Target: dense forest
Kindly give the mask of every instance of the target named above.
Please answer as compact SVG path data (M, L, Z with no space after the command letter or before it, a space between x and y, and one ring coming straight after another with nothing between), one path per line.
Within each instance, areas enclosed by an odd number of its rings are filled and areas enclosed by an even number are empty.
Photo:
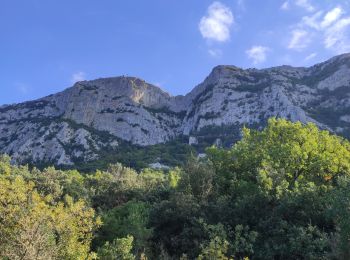
M292 123L282 119L271 119L263 131L244 129L242 139L229 149L207 148L205 158L190 157L183 167L162 171L147 169L137 171L117 163L109 166L107 170L98 170L92 173L81 173L76 170L57 170L52 167L40 170L26 166L11 165L9 156L0 157L0 258L5 259L126 259L199 259L203 260L222 259L350 259L350 143L346 140L319 129L313 124Z

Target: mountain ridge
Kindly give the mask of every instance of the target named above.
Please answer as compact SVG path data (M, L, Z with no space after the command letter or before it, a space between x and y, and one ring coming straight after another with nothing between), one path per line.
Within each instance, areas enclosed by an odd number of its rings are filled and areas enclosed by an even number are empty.
M187 94L174 96L140 78L123 76L76 82L73 86L62 91L36 100L16 104L0 106L0 152L10 154L15 162L48 162L58 165L74 165L76 160L86 162L100 159L102 149L113 150L125 141L132 145L149 146L168 142L185 135L192 145L210 145L214 143L226 146L239 138L240 128L244 125L262 127L270 116L281 117L294 121L312 122L323 128L349 138L350 124L350 54L346 53L307 68L302 67L280 66L262 69L244 69L231 65L219 65L213 68L210 74Z

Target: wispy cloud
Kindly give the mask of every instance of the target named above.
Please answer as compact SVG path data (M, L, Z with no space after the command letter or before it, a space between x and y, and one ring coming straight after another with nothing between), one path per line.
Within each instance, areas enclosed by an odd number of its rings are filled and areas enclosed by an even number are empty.
M268 47L262 46L254 46L247 50L246 53L251 60L253 61L254 65L256 65L265 61L267 57L267 53L270 49Z
M339 53L346 52L350 51L350 16L344 17L345 12L342 7L338 6L326 12L322 10L316 12L310 16L303 17L301 21L298 25L299 29L296 31L302 31L308 35L312 32L316 33L322 38L324 48L333 50L334 52ZM298 37L302 38L303 34ZM305 40L306 40L306 35L304 36Z
M292 35L289 43L288 46L289 49L298 50L298 51L302 50L307 47L310 42L310 37L311 37L307 30L295 29L291 32Z
M234 22L234 17L230 9L230 8L219 2L213 2L208 8L207 15L201 18L199 25L199 29L203 38L212 40L220 42L224 42L230 40L230 28Z
M287 10L291 9L291 5L293 4L293 5L303 9L307 11L308 12L312 12L316 9L315 8L311 3L310 0L287 0L283 2L280 8L281 9L286 11Z
M71 76L71 83L75 83L79 81L82 81L86 79L86 74L84 72L80 71L75 73Z
M281 6L280 8L283 10L289 10L290 6L290 2L289 1L285 1Z
M208 52L210 56L215 58L219 58L221 57L223 53L222 50L218 49L209 49Z
M305 57L304 61L309 61L313 59L317 56L317 53L311 53L311 54L306 57Z
M337 53L341 53L350 51L350 17L349 17L338 20L335 24L330 27L326 29L324 36L325 36L324 40L324 44L326 48L334 50Z
M329 26L333 23L339 19L344 12L341 7L337 7L326 13L326 15L324 17L322 22L321 23L321 27L324 28Z
M341 17L344 12L341 7L336 7L324 14L325 12L321 10L317 12L310 16L304 16L302 19L302 23L301 21L300 26L307 26L313 29L318 30L322 30L333 24L335 22Z
M300 7L305 9L305 10L309 12L313 12L315 9L315 7L311 4L309 0L295 0L295 4Z
M300 27L309 27L318 30L321 28L320 25L320 18L321 20L324 13L323 11L319 11L309 16L304 16L301 21L298 25Z

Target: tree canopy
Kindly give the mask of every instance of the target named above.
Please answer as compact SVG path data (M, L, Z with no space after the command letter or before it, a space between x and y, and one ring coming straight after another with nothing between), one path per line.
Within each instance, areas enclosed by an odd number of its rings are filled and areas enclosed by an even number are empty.
M207 148L207 158L189 157L185 166L164 171L149 169L137 171L117 163L104 170L100 170L90 173L81 173L75 170L63 171L51 167L41 170L20 166L11 165L9 156L0 156L0 257L7 259L197 259L218 259L350 259L350 145L348 141L318 128L313 124L294 123L281 119L270 119L263 130L243 129L242 139L228 149L213 147Z

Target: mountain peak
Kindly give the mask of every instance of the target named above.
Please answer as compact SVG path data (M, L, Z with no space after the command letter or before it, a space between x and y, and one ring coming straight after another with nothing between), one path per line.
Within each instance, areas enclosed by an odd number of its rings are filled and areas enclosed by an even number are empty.
M213 72L220 72L226 70L235 71L239 71L243 70L242 68L232 65L218 65L214 67L212 71Z
M77 161L93 161L101 156L101 150L113 151L122 140L134 145L146 146L166 142L182 136L191 137L191 143L211 145L215 142L226 146L239 138L240 130L243 125L259 127L264 125L269 117L282 117L293 121L314 122L320 127L345 136L349 136L350 130L350 54L344 54L309 68L297 68L289 66L283 66L266 69L243 69L235 66L225 65L216 66L205 80L185 96L171 96L159 88L136 77L123 76L76 82L74 86L62 92L37 100L14 105L0 107L0 152L9 154L19 162L47 162L66 165L73 164Z
M75 96L88 95L94 95L97 97L115 97L117 96L127 98L133 101L133 102L142 104L146 106L152 107L162 105L170 98L169 94L158 87L148 83L144 80L136 77L124 76L120 76L116 77L102 78L88 81L81 81L74 84L70 91L77 92Z

